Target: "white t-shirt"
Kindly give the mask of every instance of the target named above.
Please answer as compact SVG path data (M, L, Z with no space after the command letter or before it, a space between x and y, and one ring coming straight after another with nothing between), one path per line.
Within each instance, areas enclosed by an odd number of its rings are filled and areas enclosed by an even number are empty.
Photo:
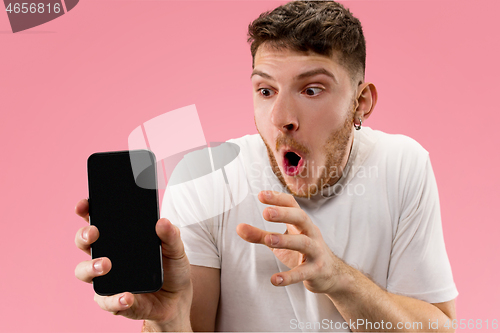
M401 135L391 135L365 127L356 131L350 156L343 176L337 183L311 199L295 198L300 206L319 228L325 241L334 254L369 277L378 285L390 292L415 298L431 303L445 302L454 299L458 294L445 248L442 230L437 187L427 151L411 138ZM191 265L221 268L221 291L216 326L217 331L300 331L333 329L330 322L345 322L327 295L310 293L302 283L277 288L271 284L270 277L275 273L288 270L265 245L247 243L236 234L236 225L246 223L265 230L282 233L286 228L284 224L267 222L261 215L265 206L257 199L259 191L269 189L287 192L272 171L265 146L259 134L227 141L239 146L237 157L223 168L217 165L211 174L168 187L165 193L161 215L180 227L182 239ZM187 164L179 165L177 171L186 173L190 165L201 164L190 158L190 152L185 159ZM211 155L211 165L217 164Z

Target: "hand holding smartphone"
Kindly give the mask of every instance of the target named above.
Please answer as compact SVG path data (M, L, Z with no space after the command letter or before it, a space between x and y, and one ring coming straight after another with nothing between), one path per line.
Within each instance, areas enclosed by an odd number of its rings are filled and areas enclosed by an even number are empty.
M90 224L96 226L99 231L99 237L96 242L91 245L92 258L108 257L111 261L112 267L108 274L93 278L93 285L96 293L103 296L112 295L123 292L140 293L148 293L157 291L163 286L163 274L161 242L156 233L155 227L159 218L158 195L156 184L156 162L154 154L147 150L134 150L91 154L88 160L89 206Z

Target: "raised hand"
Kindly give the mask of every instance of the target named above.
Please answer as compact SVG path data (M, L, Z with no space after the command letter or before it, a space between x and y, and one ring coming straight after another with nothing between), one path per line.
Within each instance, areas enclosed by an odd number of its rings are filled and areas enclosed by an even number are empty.
M277 286L284 286L299 282L303 282L306 288L312 292L319 293L328 293L334 289L340 272L344 264L339 258L334 255L323 240L320 230L300 207L292 195L280 192L268 191L261 191L258 196L260 201L271 206L264 209L263 216L267 221L287 224L287 231L283 234L278 234L265 231L247 224L239 224L236 231L245 241L266 245L271 249L278 259L291 269L290 271L277 273L271 277L271 282Z

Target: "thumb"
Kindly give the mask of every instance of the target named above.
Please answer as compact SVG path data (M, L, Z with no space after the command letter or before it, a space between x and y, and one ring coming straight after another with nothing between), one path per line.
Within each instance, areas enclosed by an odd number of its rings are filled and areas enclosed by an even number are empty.
M185 256L184 247L183 243L180 237L180 230L167 219L163 218L157 221L156 228L156 232L158 236L162 242L162 252L165 257L172 259L180 259Z

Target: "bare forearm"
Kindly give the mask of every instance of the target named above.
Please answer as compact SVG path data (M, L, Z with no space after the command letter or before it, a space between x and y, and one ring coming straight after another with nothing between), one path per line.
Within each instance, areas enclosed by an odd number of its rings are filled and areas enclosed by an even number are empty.
M189 322L190 321L184 322L164 324L153 322L154 321L145 320L143 324L142 331L143 332L193 332L193 331Z
M356 322L362 325L354 325L349 328L358 331L415 331L438 332L449 332L454 331L444 327L445 323L451 319L437 307L429 303L408 297L392 294L382 289L356 269L344 264L344 272L340 278L337 290L327 295L348 323ZM438 322L437 329L435 324L429 325Z
M179 297L177 302L172 303L175 305L168 312L172 314L172 316L168 316L162 321L144 320L142 328L142 332L193 332L190 321L190 312L192 300L192 290L189 290L183 297Z

